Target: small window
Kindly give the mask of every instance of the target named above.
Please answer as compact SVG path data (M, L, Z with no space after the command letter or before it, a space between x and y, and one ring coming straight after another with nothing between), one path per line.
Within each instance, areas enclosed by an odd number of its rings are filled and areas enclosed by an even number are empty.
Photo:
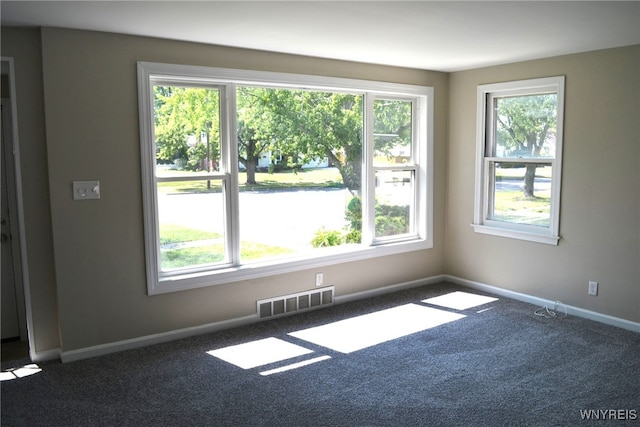
M559 222L564 91L564 76L478 86L478 110L476 188L474 228L478 232L556 245L559 239Z

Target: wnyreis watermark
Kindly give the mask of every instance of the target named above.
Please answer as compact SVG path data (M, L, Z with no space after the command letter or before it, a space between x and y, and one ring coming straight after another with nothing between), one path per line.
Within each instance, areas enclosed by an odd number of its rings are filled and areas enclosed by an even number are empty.
M635 409L610 409L604 410L588 409L580 410L580 415L582 420L634 420L638 419L638 411Z

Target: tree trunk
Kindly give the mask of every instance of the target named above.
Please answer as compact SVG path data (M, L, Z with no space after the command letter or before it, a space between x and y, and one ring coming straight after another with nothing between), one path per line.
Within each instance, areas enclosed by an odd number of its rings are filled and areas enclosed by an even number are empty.
M343 163L331 150L327 149L326 153L332 164L336 166L341 175L344 184L351 193L359 196L361 188L361 158L357 159L350 159Z
M534 191L535 175L537 167L538 166L534 164L530 164L526 166L526 170L524 178L524 196L527 198L535 198Z
M248 157L247 161L245 165L246 167L246 171L247 175L246 184L251 185L255 185L256 183L255 175L256 171L256 167L255 156L246 156Z
M246 149L247 153L245 166L247 175L246 184L249 185L255 185L256 181L255 177L257 162L257 157L255 152L256 148L256 142L252 139L248 141Z

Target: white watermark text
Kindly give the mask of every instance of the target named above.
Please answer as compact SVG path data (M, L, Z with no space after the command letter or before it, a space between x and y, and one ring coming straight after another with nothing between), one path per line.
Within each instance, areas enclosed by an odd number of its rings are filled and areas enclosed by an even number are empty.
M638 419L638 411L635 409L607 409L603 410L599 409L584 409L580 411L580 415L582 420L634 420Z

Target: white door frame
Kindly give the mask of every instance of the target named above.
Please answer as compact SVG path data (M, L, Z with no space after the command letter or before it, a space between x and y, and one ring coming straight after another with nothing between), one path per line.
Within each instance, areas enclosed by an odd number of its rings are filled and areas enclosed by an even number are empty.
M25 316L24 293L22 282L22 272L19 233L16 204L14 164L13 160L12 131L11 119L12 115L10 99L3 97L1 101L2 115L2 122L0 126L2 133L1 171L0 178L3 194L1 203L6 203L2 208L3 231L2 235L3 239L8 237L7 242L3 241L0 253L3 257L3 275L0 279L2 286L2 303L3 339L17 337L22 341L26 341L27 337ZM10 325L8 316L12 317L15 322L15 330L9 326L5 328L5 321ZM11 256L10 266L4 263L6 256ZM5 275L4 268L11 269L11 274ZM12 278L11 283L3 283L6 278ZM11 302L4 299L12 295Z
M20 270L22 278L21 285L16 288L16 298L18 306L18 312L21 340L28 339L30 356L33 361L37 357L33 335L33 322L27 252L23 199L23 193L18 128L14 62L12 57L1 57L2 69L2 74L7 74L9 82L9 97L8 102L11 133L11 143L13 150L13 158L6 158L7 162L13 162L16 210L17 225L20 263ZM11 185L11 181L6 184Z

